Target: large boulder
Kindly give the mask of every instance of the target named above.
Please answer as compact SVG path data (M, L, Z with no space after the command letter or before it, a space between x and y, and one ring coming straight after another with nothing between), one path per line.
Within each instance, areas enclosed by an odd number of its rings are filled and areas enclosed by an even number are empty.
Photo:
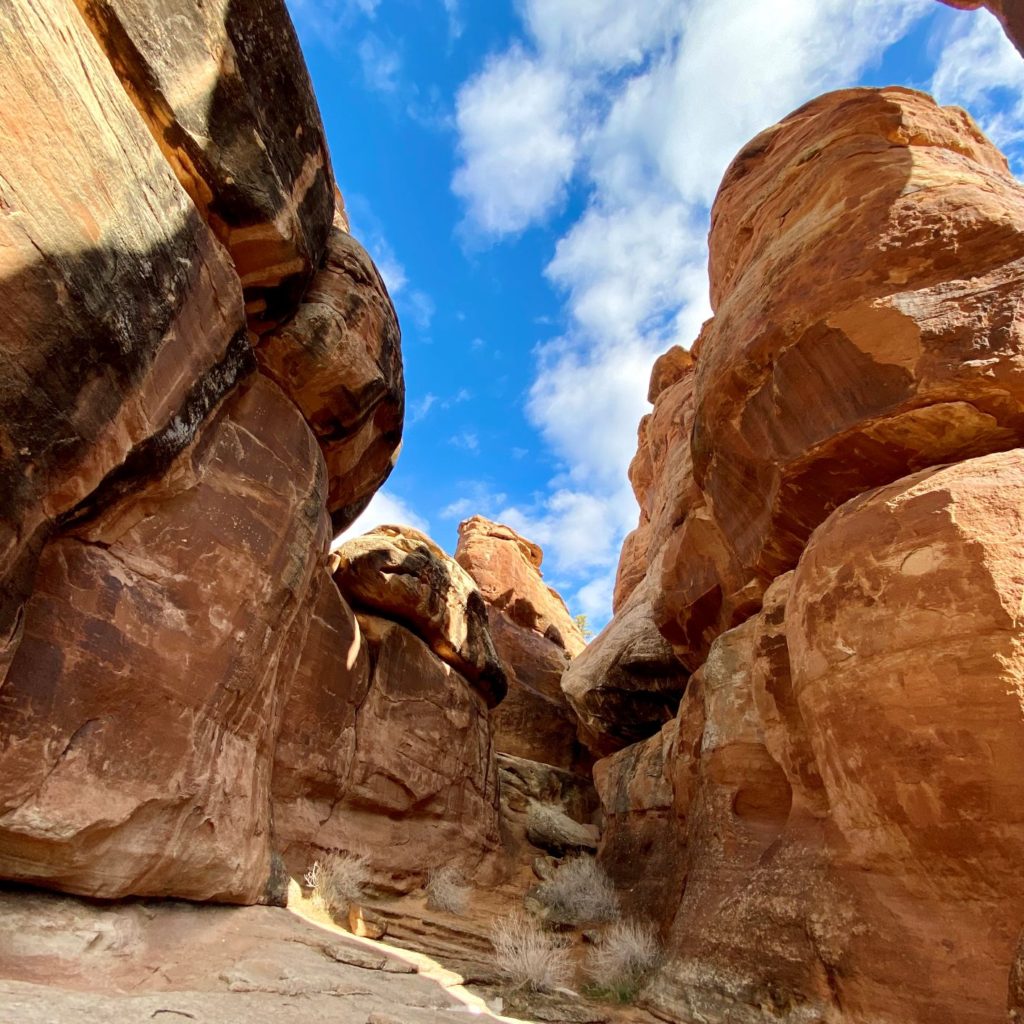
M543 582L541 568L543 553L539 546L525 539L509 527L474 515L459 525L459 539L454 558L473 578L488 604L505 613L519 626L541 633L574 656L584 648L585 642L579 627L559 594Z
M667 957L640 997L659 1017L760 1024L764 1021L994 1021L1019 1010L1019 945L1024 905L1015 877L1024 852L1022 656L1015 629L1024 597L1024 448L1024 357L1019 315L1024 253L1024 193L966 115L903 89L844 91L815 100L754 140L733 162L714 208L711 239L713 319L702 329L687 394L685 360L670 354L652 376L653 411L642 425L631 475L641 506L640 523L620 563L620 603L594 659L611 666L639 631L629 625L641 599L691 675L677 716L656 735L619 751L594 768L607 822L599 856L619 886L625 911L653 918L661 928ZM633 726L635 711L607 704L607 732ZM610 670L594 671L578 700L597 699ZM565 680L587 668L588 651Z
M334 578L344 596L358 609L373 612L402 623L427 642L435 654L467 678L483 694L490 707L500 703L507 690L506 674L490 637L486 605L472 578L427 536L408 526L383 526L359 537L349 539L336 549Z
M1015 446L1024 432L1024 342L1017 313L1024 276L1024 193L1003 160L962 110L939 107L922 93L897 88L848 90L815 99L747 145L728 170L713 208L710 246L712 303L715 311L696 344L695 410L691 445L694 477L705 500L674 535L664 563L660 625L692 667L702 659L713 636L757 610L767 583L795 565L810 532L846 499L917 469Z
M646 576L604 629L568 667L561 681L562 689L585 728L585 734L596 752L605 754L653 735L674 718L690 673L681 665L668 641L658 631L651 604L654 580Z

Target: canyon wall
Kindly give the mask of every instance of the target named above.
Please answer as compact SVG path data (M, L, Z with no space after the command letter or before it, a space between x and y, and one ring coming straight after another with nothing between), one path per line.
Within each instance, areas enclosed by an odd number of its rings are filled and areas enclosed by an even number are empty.
M140 894L250 902L266 897L275 840L271 796L280 724L309 711L301 691L326 666L346 708L366 687L367 657L352 650L353 618L329 575L326 550L333 531L351 521L388 475L401 439L403 388L398 322L381 277L347 228L309 80L282 0L138 3L131 0L13 0L0 10L0 290L8 310L0 335L5 372L0 411L0 467L4 505L0 533L0 876L90 895Z
M1017 627L1024 596L1024 451L1024 331L1024 191L968 116L909 89L849 90L817 98L750 142L729 166L712 211L710 262L713 310L690 356L674 349L658 362L631 476L641 507L640 525L624 546L616 591L617 615L563 680L568 697L602 730L610 754L594 768L607 822L599 856L618 884L627 908L659 925L668 955L642 999L667 1019L717 1021L990 1022L1004 1017L1024 908L1018 876L1023 857L1024 665ZM677 668L634 674L612 702L601 694L611 675L586 663L624 664L640 638L670 643ZM660 682L671 675L683 695L673 718L637 715L637 702L675 693ZM623 746L640 721L647 736Z

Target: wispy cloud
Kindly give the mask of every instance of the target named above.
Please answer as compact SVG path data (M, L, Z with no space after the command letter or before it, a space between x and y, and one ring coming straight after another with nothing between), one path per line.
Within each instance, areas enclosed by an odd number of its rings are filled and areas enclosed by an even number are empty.
M397 49L386 44L378 35L371 33L364 37L357 48L365 83L370 89L384 93L394 93L398 90L402 64L401 56Z

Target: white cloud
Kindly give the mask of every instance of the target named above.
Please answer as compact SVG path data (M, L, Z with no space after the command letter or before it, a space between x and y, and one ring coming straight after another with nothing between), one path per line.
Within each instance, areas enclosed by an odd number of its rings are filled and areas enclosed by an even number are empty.
M358 536L380 526L389 524L410 526L426 534L430 534L430 523L417 513L402 499L395 495L379 490L373 497L364 512L344 532L333 540L332 550L348 538Z
M367 34L359 44L358 53L365 82L370 89L386 93L394 93L398 89L402 63L399 52L388 46L375 34Z
M422 421L428 414L430 410L438 400L437 396L432 393L428 393L421 398L410 403L408 420L412 424Z
M956 21L953 32L944 42L930 87L939 103L960 105L970 109L984 131L998 146L1012 150L1024 140L1024 62L1005 34L995 17L985 11Z
M601 601L609 605L617 552L638 511L625 480L654 357L673 343L689 345L709 311L705 268L709 205L731 157L755 134L820 92L849 85L923 14L933 8L932 0L819 0L813 3L773 0L651 0L626 5L617 0L522 0L525 39L489 61L458 93L461 164L452 183L473 226L495 237L521 231L558 211L574 173L588 190L584 211L558 242L546 273L565 298L565 332L536 349L537 374L526 405L530 419L563 463L537 507L505 510L511 524L546 547L559 572L571 575L584 611L598 620ZM970 57L976 64L988 50L977 49Z
M489 59L482 71L459 90L456 115L461 163L453 179L453 190L466 203L469 222L489 234L516 233L553 210L562 201L577 158L577 143L570 129L571 106L570 79L557 68L535 61L517 47L503 55Z
M425 331L430 328L436 309L433 299L426 293L420 290L413 290L403 296L401 304L419 330Z
M459 0L442 0L444 9L448 19L448 25L449 37L454 40L459 38L464 30L464 25L461 16Z
M674 19L680 5L679 0L645 0L641 3L625 3L621 0L525 0L524 20L539 49L550 59L577 66L598 66L613 69L641 63L652 46L657 47L670 38Z
M477 434L473 431L465 430L449 438L449 443L455 447L473 454L477 454L479 450L479 439Z

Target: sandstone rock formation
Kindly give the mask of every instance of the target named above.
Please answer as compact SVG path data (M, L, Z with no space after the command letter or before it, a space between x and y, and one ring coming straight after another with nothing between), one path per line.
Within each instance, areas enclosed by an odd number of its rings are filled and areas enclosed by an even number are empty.
M454 556L480 589L486 605L490 633L498 655L508 675L508 694L490 717L496 751L568 769L589 769L590 759L579 743L577 719L562 693L561 682L572 657L587 648L581 633L558 593L545 585L541 576L542 550L506 526L476 515L460 524L458 545Z
M479 881L493 880L499 870L498 781L487 708L505 694L505 673L492 644L482 597L463 570L426 536L410 528L383 527L344 543L335 551L335 583L326 579L314 616L294 643L299 652L297 670L288 688L273 774L274 836L290 872L298 876L323 852L337 848L368 856L377 887L402 892L422 884L429 870L446 864Z
M641 506L640 525L622 554L616 618L566 677L567 691L592 652L610 666L640 632L629 623L642 599L690 675L677 715L660 732L597 763L595 775L607 820L599 857L616 880L628 911L651 916L662 929L669 957L643 993L647 1005L669 1019L748 1021L997 1021L1014 1005L1024 900L1016 880L1024 844L1019 808L1024 731L1023 666L1015 633L1024 595L1022 354L1019 308L1024 249L1024 192L967 116L905 89L848 90L816 99L746 146L727 173L713 211L711 242L714 318L703 327L691 371L677 352L658 365L631 475ZM635 723L634 706L607 704L605 733L621 740ZM600 698L598 671L575 700Z
M13 0L0 13L0 289L9 311L0 332L6 375L0 417L4 501L0 546L0 876L103 897L142 894L246 902L265 898L271 874L273 765L282 721L296 720L281 741L282 762L305 714L338 702L332 743L278 785L310 784L351 741L349 718L369 686L369 656L354 646L355 622L326 570L331 518L346 523L384 478L400 440L402 383L397 323L386 291L370 260L343 230L320 121L287 14L281 0L143 4L128 0Z
M347 542L335 551L336 567L333 575L343 594L360 609L382 613L405 624L429 644L434 653L477 687L491 707L500 702L508 689L504 670L491 641L484 601L470 576L429 538L411 527L383 526Z
M1020 257L1024 226L1024 197L1000 156L961 110L937 107L922 94L895 89L835 94L812 102L747 145L727 171L712 213L710 244L712 302L715 312L694 348L697 363L691 453L703 503L674 535L665 556L658 621L692 669L700 663L713 636L756 611L768 582L794 565L810 532L846 499L921 467L1014 446L1024 419L1024 393L1016 312L1022 279ZM954 259L937 239L956 238Z

